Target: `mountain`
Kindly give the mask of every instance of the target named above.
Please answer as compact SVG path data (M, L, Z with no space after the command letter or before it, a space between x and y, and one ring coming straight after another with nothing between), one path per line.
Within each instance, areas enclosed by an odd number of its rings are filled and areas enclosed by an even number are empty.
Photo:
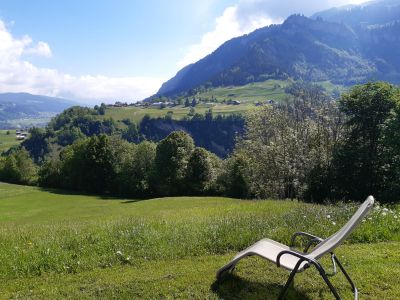
M36 95L25 93L2 93L0 96L0 128L11 127L15 127L19 125L23 125L34 124L44 122L67 108L79 104L70 100L59 98ZM26 120L23 122L20 120Z
M348 85L379 79L386 80L396 83L400 82L400 18L400 0L386 0L370 2L359 6L348 6L320 12L309 18L301 15L291 15L282 25L273 25L259 29L249 34L227 41L215 51L201 60L182 69L174 77L163 84L156 95L174 96L199 87L213 87L235 85L243 85L251 82L290 78L311 81L320 81L329 80L334 83Z
M349 5L330 9L316 13L310 18L321 18L327 21L339 23L345 23L354 27L366 27L378 24L385 24L399 20L400 10L400 5L399 0L379 0L365 3L358 5Z

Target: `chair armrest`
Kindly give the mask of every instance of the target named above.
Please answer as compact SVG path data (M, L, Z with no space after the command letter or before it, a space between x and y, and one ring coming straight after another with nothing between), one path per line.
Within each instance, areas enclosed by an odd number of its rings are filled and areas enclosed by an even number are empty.
M294 233L291 239L290 247L292 247L295 245L295 241L298 236L303 236L308 238L309 240L309 241L305 248L303 252L306 253L307 253L309 249L314 243L317 244L323 241L323 239L321 238L306 232L297 232L295 233Z
M281 257L284 255L291 255L299 258L300 259L296 267L298 268L303 261L307 261L308 264L304 266L304 269L308 268L310 264L320 265L319 264L315 259L305 256L305 255L295 251L291 250L282 250L277 256L277 258L276 263L279 268L281 266L280 261Z

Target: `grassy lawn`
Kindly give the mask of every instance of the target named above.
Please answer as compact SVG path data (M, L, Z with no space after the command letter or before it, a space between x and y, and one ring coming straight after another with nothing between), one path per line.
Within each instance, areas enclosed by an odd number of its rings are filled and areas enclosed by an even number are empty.
M20 143L21 141L16 140L15 130L5 130L0 130L0 153L3 153L1 152L6 151L11 147ZM11 133L9 134L7 134L8 131Z
M288 275L286 271L258 258L249 258L239 264L235 273L219 283L215 282L215 272L239 251L261 238L268 237L287 243L292 232L304 230L325 237L338 229L355 210L352 204L329 206L305 204L294 201L252 201L213 197L183 197L145 200L118 199L75 194L0 183L0 298L39 298L86 298L153 299L157 298L232 299L275 299ZM360 289L360 299L400 299L400 288L397 283L400 275L400 215L398 207L376 209L347 242L337 252ZM290 292L289 299L332 299L331 295L315 271L310 269L296 277L295 287ZM337 275L332 279L346 298L351 296L343 276Z

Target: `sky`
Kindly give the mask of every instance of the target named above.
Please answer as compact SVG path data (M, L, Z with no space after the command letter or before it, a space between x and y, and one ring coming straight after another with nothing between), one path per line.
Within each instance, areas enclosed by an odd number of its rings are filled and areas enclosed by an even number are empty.
M22 92L67 98L90 104L120 101L134 102L155 94L163 82L175 75L182 67L195 62L209 54L224 42L234 37L242 35L264 26L281 23L285 18L294 13L300 13L308 16L318 11L337 6L367 2L363 0L190 0L56 0L0 0L0 92Z

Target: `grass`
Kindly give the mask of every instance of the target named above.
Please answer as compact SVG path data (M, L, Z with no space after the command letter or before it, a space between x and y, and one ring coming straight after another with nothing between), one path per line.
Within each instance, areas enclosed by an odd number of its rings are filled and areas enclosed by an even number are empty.
M190 108L182 106L177 106L172 108L166 108L162 109L156 108L125 107L117 108L108 108L104 117L110 117L117 121L121 121L124 119L130 119L132 122L139 123L143 117L147 114L154 118L159 117L163 117L172 111L172 118L176 120L180 120L189 114ZM200 104L195 107L195 113L204 114L208 109L212 108L214 114L219 115L227 115L236 113L241 114L245 112L254 107L255 106L250 104L232 105L228 105L218 103L220 104L212 105Z
M220 101L232 99L233 100L238 100L245 103L253 103L261 101L264 102L267 100L273 100L278 102L283 100L288 95L284 92L286 87L291 84L291 81L273 80L266 80L268 81L251 83L243 86L235 86L221 87L215 88L205 92L200 93L196 96L203 99L210 99L213 97Z
M98 298L143 299L166 298L228 299L235 298L274 299L288 275L285 270L277 269L274 265L256 258L250 258L240 263L236 273L217 285L214 280L216 270L232 258L234 254L261 238L268 237L287 243L293 232L303 230L326 236L338 229L356 209L354 205L343 205L328 206L304 204L294 201L251 201L213 197L183 197L145 200L140 201L74 194L23 186L0 184L0 297L5 298ZM359 286L362 298L375 299L395 299L400 297L400 289L397 284L399 274L400 216L398 207L385 208L381 207L375 210L342 248L337 252ZM297 276L295 288L291 292L289 299L331 299L329 292L315 272L311 270ZM333 279L344 295L351 296L340 275Z
M0 153L4 152L2 151L6 151L10 148L15 145L18 145L21 141L16 140L15 130L0 130ZM9 132L9 134L6 133Z

